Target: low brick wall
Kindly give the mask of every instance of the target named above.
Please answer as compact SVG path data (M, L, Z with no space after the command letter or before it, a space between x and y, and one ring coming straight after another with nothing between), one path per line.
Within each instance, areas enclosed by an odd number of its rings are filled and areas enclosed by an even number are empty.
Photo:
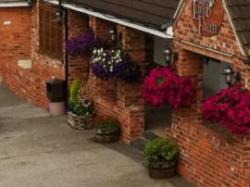
M222 133L205 125L201 120L200 114L194 111L186 110L180 110L174 114L173 119L174 123L171 134L177 141L181 149L181 155L179 167L179 172L188 179L199 186L217 186L248 187L250 183L250 162L249 158L250 150L250 137L238 137Z

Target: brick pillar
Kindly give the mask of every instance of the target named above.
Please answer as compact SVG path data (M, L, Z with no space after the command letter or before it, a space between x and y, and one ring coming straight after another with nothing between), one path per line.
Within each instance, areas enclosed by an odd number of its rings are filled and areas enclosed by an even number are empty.
M111 102L115 102L116 98L116 86L117 84L115 79L106 80L102 80L95 76L90 69L90 74L88 84L90 95L94 95L109 101ZM114 27L113 23L105 21L106 20L99 19L95 17L90 17L90 26L93 30L97 37L99 38L106 43L107 42L109 42L110 38L108 30Z
M68 77L69 85L73 80L78 79L79 79L86 82L88 78L89 74L89 57L87 56L79 56L75 57L69 56L68 63ZM68 39L73 38L78 36L82 34L88 30L89 26L89 19L87 15L82 14L75 11L68 10Z
M172 126L173 132L177 129L178 129L180 125L183 125L183 123L199 123L201 118L201 114L200 110L201 102L203 98L203 64L202 64L200 56L194 53L184 50L180 48L177 48L178 55L178 59L176 63L176 70L178 75L181 76L192 76L196 84L196 97L194 100L194 104L190 107L192 108L184 108L177 110L173 112L173 121Z
M136 138L141 136L144 130L144 104L143 99L141 95L142 83L127 83L123 81L119 80L118 85L117 91L118 97L117 103L118 107L125 111L126 111L125 119L122 120L125 122L124 126L123 135L123 141L129 143L131 139ZM132 59L141 66L142 73L143 71L144 73L145 65L146 52L145 47L145 37L144 33L128 28L124 26L118 26L118 31L122 37L122 48L131 55Z
M243 62L239 63L236 64L238 65L234 65L234 71L239 72L241 77L241 81L244 86L249 90L250 90L250 69L249 65Z
M201 56L197 54L181 49L179 49L178 52L178 60L176 63L176 70L178 75L181 76L189 76L193 77L197 87L196 88L196 95L195 102L192 107L194 109L200 110L200 105L203 98L203 64L201 60Z

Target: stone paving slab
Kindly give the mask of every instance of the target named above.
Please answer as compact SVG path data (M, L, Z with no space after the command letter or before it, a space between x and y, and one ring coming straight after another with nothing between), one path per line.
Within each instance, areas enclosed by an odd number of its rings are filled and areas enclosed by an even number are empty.
M77 131L70 129L65 122L67 117L52 117L44 110L35 107L18 98L12 94L2 86L0 86L0 164L0 187L141 187L174 187L172 186L186 187L191 186L182 178L178 176L170 180L153 180L148 177L147 171L143 165L143 158L141 154L129 146L121 144L105 145L94 143L91 139L93 135L93 131Z

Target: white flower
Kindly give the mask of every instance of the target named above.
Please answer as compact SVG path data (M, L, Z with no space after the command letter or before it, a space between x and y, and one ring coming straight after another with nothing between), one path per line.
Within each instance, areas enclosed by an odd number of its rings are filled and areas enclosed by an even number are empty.
M110 72L113 72L113 66L110 66Z

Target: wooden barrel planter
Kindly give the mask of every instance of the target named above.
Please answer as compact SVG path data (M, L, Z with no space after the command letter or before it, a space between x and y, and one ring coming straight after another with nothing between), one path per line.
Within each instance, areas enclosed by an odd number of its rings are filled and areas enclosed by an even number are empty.
M179 152L178 146L174 140L170 137L159 137L146 144L144 150L145 160L147 164L150 177L156 179L166 179L174 176L177 172L177 164Z
M75 114L72 112L68 112L68 121L67 119L68 124L72 129L79 130L86 129L84 130L93 129L94 127L94 116L93 114L83 115L85 116L80 116L76 114Z
M175 176L177 171L177 160L171 160L173 161L169 161L159 162L151 163L149 167L149 174L151 178L158 179L166 179Z
M102 143L110 143L119 141L120 137L120 128L105 128L97 127L96 130L96 134L95 138L97 142Z

